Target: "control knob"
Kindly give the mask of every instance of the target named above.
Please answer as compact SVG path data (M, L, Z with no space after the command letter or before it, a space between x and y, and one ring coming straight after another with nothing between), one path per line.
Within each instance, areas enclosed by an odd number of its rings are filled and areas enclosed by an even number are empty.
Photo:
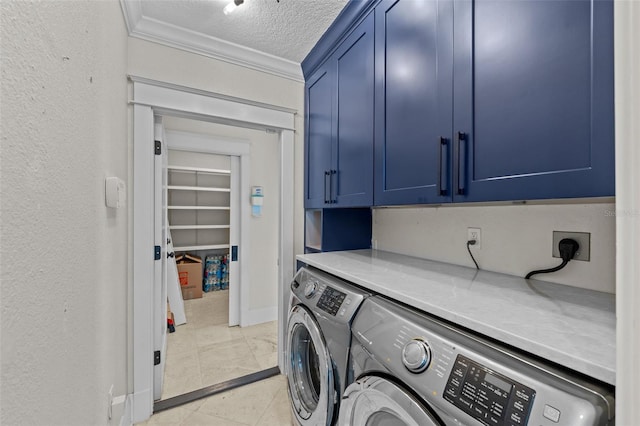
M310 298L314 296L318 288L318 282L316 281L311 281L306 284L304 291L304 295L306 298Z
M415 338L406 343L402 351L402 361L405 367L412 373L420 373L427 369L431 360L431 351L429 345L423 340Z

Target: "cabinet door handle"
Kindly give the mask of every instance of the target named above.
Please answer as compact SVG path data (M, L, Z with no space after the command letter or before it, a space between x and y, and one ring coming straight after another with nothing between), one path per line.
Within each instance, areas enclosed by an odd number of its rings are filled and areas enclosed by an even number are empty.
M330 180L330 172L325 170L324 175L324 203L326 204L330 203L330 192L328 196L327 193L327 189L331 190L330 189L330 182L327 185L327 178L329 178L329 182Z
M468 148L467 139L467 134L463 132L457 132L458 156L458 165L457 188L457 195L465 195L465 188L462 183L464 178L466 178L466 169L463 178L462 174L460 170L465 169L466 163L465 159L466 157L466 149ZM461 144L463 140L465 143L465 155L462 155Z
M337 194L334 198L334 187L333 183L334 179L333 176L337 174L337 170L330 170L330 203L334 203L333 204L337 203ZM337 182L336 184L336 189L337 187Z
M448 145L448 139L444 137L439 137L439 153L438 186L439 196L445 196L447 193L447 188L443 189L442 185L443 163L443 146Z

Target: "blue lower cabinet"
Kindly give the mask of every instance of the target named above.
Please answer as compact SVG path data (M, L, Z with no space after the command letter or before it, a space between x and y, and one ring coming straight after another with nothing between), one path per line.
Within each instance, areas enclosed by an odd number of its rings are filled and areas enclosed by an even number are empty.
M477 0L473 2L455 2L454 135L454 202L614 196L613 2L609 0L536 1Z
M361 249L371 249L372 225L372 213L370 208L332 208L330 209L309 209L305 211L305 253Z

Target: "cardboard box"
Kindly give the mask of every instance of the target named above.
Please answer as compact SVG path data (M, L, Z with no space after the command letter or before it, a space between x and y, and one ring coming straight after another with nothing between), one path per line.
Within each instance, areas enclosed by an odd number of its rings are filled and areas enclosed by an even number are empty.
M203 288L203 272L202 259L194 255L187 254L178 256L176 260L179 280L183 298L185 300L198 298L202 298Z

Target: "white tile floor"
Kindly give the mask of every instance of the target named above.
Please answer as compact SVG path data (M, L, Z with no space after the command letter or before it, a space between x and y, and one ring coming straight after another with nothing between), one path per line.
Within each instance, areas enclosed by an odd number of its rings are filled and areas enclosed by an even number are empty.
M272 367L277 365L277 323L273 322L250 327L228 327L228 291L204 293L202 299L185 300L185 307L188 323L177 327L175 333L169 333L162 400L217 383ZM200 425L245 426L263 425L283 426L292 424L285 376L277 376L153 415L144 425L176 425L185 426Z

